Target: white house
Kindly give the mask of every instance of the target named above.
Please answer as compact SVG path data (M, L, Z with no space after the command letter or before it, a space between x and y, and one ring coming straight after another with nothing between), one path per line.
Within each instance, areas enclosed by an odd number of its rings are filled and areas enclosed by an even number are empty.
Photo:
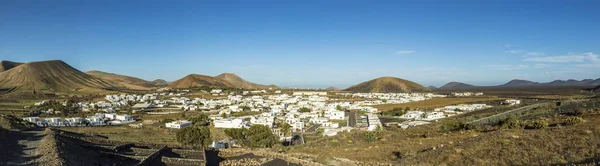
M133 119L130 115L126 115L126 114L124 115L117 115L115 118L115 119L123 121L133 121Z
M513 99L509 99L503 102L504 104L513 105L517 105L521 103L521 101L519 100Z
M317 91L296 91L295 93L294 91L292 95L297 96L304 96L304 95L308 96L319 95L323 96L327 95L327 92Z
M414 119L423 117L424 112L420 111L410 111L405 114L401 116L401 118L408 119Z
M305 126L304 122L298 121L300 122L296 122L292 124L290 125L292 125L292 129L295 131L303 131L305 127Z
M217 120L213 121L215 128L241 128L245 125L243 125L243 120L239 118L227 118L225 119Z
M166 127L169 128L180 129L186 127L193 124L191 123L193 122L186 120L180 120L171 122L165 124Z
M345 118L345 112L343 111L330 111L328 114L329 119L336 120L344 120Z

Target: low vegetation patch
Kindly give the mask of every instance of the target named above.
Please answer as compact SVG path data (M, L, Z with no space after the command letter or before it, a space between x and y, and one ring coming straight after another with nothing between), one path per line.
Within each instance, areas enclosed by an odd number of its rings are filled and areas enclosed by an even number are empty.
M35 124L28 122L14 116L10 115L3 115L5 116L0 116L0 127L1 127L8 130L27 130L35 127Z
M179 130L176 135L176 138L178 142L184 145L188 145L199 146L206 148L208 148L211 143L212 143L211 134L209 128L204 126L190 126Z
M519 129L523 128L522 124L521 123L517 118L513 116L509 116L504 120L500 122L500 126L501 124L502 128L509 129Z
M543 120L536 120L527 125L527 127L525 128L532 129L543 129L548 128L549 124L547 121L542 119Z
M570 126L568 125L574 125L579 124L584 122L584 120L580 117L570 117L566 119L564 123L564 125Z
M225 131L226 135L239 141L237 142L244 146L254 148L270 148L277 144L279 139L271 131L271 129L266 126L260 125L253 125L248 129L244 128L236 129L226 129Z

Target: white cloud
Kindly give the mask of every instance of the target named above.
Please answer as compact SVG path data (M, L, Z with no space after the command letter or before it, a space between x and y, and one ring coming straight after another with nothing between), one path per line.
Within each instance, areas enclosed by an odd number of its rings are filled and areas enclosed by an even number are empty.
M525 50L511 50L507 51L507 53L517 54L525 52Z
M590 52L589 53L577 54L573 54L571 53L567 55L557 56L534 57L532 57L524 59L524 61L540 62L555 63L579 63L590 62L592 63L599 62L598 55Z
M412 54L416 52L417 51L409 50L398 50L400 51L396 51L396 54L402 55L407 54Z
M543 52L530 51L524 50L510 50L505 52L508 52L506 53L517 54L522 54L527 57L536 56L542 56L546 54Z
M553 65L545 64L535 64L534 63L533 68L541 69L539 68L547 68L552 66Z
M524 55L529 56L542 56L546 54L543 52L528 52Z

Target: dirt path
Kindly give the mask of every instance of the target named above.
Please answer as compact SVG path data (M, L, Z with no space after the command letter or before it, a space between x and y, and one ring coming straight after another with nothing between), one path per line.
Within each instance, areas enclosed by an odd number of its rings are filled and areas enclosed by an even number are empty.
M44 136L43 129L36 129L29 131L19 131L11 132L9 138L2 143L6 146L2 148L3 153L0 156L0 165L15 166L21 166L38 165L35 161L41 156L36 156L36 151L40 141Z

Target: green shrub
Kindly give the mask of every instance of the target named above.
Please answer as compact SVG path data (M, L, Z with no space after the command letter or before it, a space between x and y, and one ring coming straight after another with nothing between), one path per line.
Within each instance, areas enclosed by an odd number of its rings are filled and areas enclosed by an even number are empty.
M501 121L501 125L503 128L512 129L517 129L522 128L522 124L520 122L517 118L513 116L510 116L505 119L506 120Z
M529 123L528 128L535 129L543 129L548 127L549 125L547 121L545 120L535 120L537 121L533 121L530 125Z
M376 132L372 131L366 131L362 134L364 134L365 140L368 143L377 141L377 136Z
M175 121L175 120L168 118L166 118L162 120L161 123L169 123Z
M458 122L454 123L451 123L442 125L440 128L443 131L456 131L466 129L471 129L475 126L469 125L467 125L462 122Z
M578 117L569 117L569 119L568 117L564 123L566 125L575 125L581 123L585 122L584 121L582 118Z
M209 148L208 147L212 142L210 131L208 127L200 126L190 126L179 130L176 134L176 138L178 142L184 145L190 145L201 146L205 148Z

